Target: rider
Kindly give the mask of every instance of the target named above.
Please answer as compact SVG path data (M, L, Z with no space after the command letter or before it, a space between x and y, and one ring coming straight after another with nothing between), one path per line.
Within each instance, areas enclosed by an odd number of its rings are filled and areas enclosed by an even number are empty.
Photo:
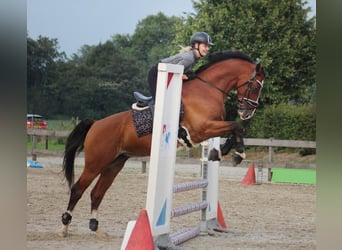
M190 80L194 78L194 74L191 70L200 58L206 56L210 48L213 44L210 36L205 32L198 32L191 36L190 42L191 46L184 48L181 52L177 54L161 60L160 61L156 64L152 66L148 73L148 77L149 89L153 99L155 101L157 79L158 69L158 65L159 62L163 63L168 63L173 64L184 65L184 73L181 80Z

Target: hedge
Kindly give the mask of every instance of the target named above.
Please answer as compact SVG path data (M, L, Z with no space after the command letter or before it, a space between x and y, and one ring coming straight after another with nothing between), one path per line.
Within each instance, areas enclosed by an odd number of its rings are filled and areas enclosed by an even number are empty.
M253 118L245 125L246 131L245 137L252 138L269 138L293 140L303 140L316 141L316 109L315 105L310 104L299 106L288 104L280 104L278 105L265 106L262 110L257 110Z

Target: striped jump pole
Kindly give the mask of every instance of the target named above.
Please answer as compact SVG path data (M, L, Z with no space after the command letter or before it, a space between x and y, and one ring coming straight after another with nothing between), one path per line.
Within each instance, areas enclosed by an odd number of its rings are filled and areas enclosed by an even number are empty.
M192 182L178 183L173 185L173 189L174 193L182 192L197 189L202 189L201 201L195 203L172 209L171 217L175 217L196 211L201 211L200 222L197 227L189 228L184 228L174 233L169 234L169 240L175 245L180 244L197 236L202 233L216 234L218 227L221 231L225 231L220 226L217 220L218 189L219 162L216 157L214 160L213 157L209 152L219 151L220 142L220 138L216 137L201 143L202 149L201 167L202 179L193 181ZM158 242L168 240L163 238Z

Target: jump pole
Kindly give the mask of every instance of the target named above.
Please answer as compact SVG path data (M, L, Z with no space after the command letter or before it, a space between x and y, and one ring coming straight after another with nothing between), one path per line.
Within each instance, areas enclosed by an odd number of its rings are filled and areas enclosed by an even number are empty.
M171 218L197 211L201 211L198 226L191 228L183 228L176 232L169 234L169 238L159 236L156 241L156 244L164 247L166 246L172 249L176 246L201 234L208 234L213 235L219 232L226 232L226 230L220 226L217 220L218 194L218 173L219 167L218 154L220 147L220 137L215 137L201 143L202 150L201 167L202 179L183 183L178 183L173 185L173 192L175 193L187 191L195 189L202 189L201 200L198 202L182 206L177 208L173 208L171 214Z

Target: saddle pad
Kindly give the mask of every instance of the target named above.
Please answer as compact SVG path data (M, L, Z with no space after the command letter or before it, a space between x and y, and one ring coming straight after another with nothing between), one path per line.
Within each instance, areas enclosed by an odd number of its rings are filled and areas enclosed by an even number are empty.
M153 120L152 113L150 108L139 110L132 108L132 113L133 123L137 133L138 137L141 137L152 133L153 127ZM181 121L184 115L184 110L183 105L181 102L180 113L180 121Z
M138 137L141 137L152 133L153 124L153 120L152 113L150 108L149 108L142 110L138 110L132 109L132 113L133 123L137 133Z

